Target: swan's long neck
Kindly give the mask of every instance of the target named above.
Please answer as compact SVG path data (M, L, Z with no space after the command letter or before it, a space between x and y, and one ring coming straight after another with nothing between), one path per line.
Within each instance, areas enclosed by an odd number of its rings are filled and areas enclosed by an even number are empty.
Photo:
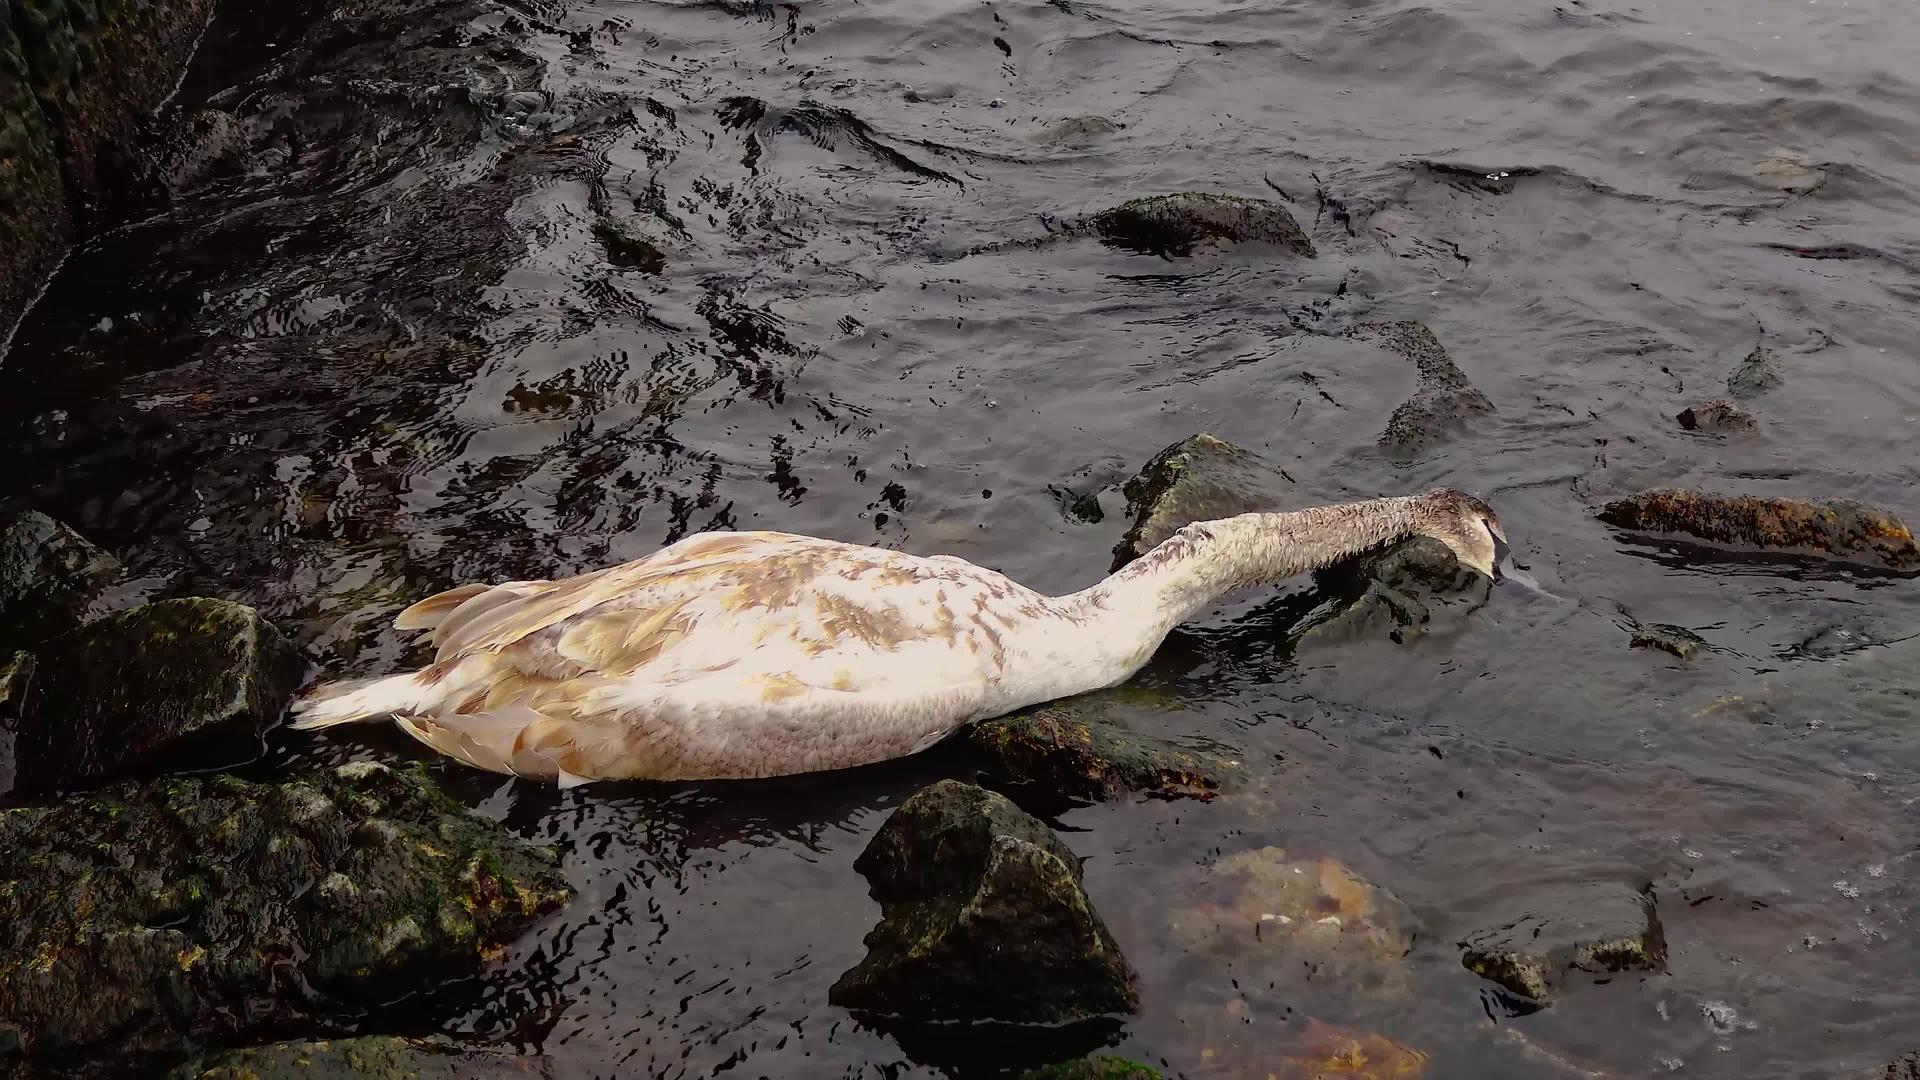
M1326 566L1414 532L1421 517L1419 496L1378 499L1284 513L1256 513L1190 525L1090 589L1059 599L1064 610L1119 636L1138 637L1148 655L1172 628L1198 614L1223 595L1239 589L1277 581Z

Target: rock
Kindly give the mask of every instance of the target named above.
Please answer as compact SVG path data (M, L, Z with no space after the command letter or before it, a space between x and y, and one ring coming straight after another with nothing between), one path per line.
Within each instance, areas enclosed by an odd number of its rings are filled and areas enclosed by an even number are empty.
M649 275L657 275L666 268L667 255L646 239L634 235L618 222L604 218L595 222L592 228L593 235L602 245L610 262L617 266L637 269Z
M385 1036L291 1042L221 1052L181 1065L168 1074L170 1080L440 1080L502 1080L519 1077L550 1077L556 1075L547 1059L509 1054L495 1050L462 1048L450 1040Z
M1464 966L1536 1006L1545 1006L1570 970L1599 975L1623 971L1664 971L1665 943L1651 893L1620 886L1570 888L1531 900L1525 912L1497 927L1473 935L1461 943Z
M1292 1049L1268 1075L1278 1080L1327 1080L1338 1077L1354 1080L1410 1080L1424 1075L1430 1057L1425 1053L1377 1033L1352 1031L1311 1018Z
M1128 1059L1111 1056L1097 1056L1028 1070L1020 1074L1019 1080L1165 1080L1164 1074L1148 1066Z
M1182 527L1193 522L1229 517L1244 513L1274 511L1285 506L1285 489L1291 482L1280 469L1252 452L1203 432L1165 448L1122 488L1133 524L1116 547L1111 568L1116 570L1152 549Z
M1676 419L1683 429L1690 431L1719 432L1750 432L1757 429L1757 424L1751 415L1739 406L1725 399L1711 399L1690 406L1677 415Z
M1315 247L1285 207L1265 200L1199 192L1189 192L1135 199L1092 216L1086 223L1104 243L1139 253L1175 257L1186 257L1203 244L1216 243L1225 245L1252 242L1277 245L1305 257L1315 257Z
M1080 862L1048 828L996 793L948 779L916 793L889 818L856 863L883 909L881 922L867 936L868 955L831 987L829 1001L845 1008L921 1021L1000 1020L1031 1024L1052 1024L1132 1011L1138 1004L1134 973L1082 890Z
M217 775L125 783L48 806L0 811L0 1075L22 1062L110 1059L127 1070L213 1042L233 1042L326 1009L330 1000L366 993L388 1001L434 969L468 969L570 895L551 850L527 844L444 798L420 766L402 770L358 762L268 785Z
M1395 897L1331 858L1292 859L1283 848L1269 847L1234 854L1216 862L1191 901L1169 916L1172 939L1188 952L1231 960L1240 966L1265 957L1276 963L1313 965L1317 977L1333 978L1369 989L1397 993L1407 988L1406 956L1411 950L1416 928L1410 912Z
M1920 1051L1911 1051L1888 1063L1883 1069L1870 1070L1861 1080L1867 1080L1870 1076L1874 1080L1920 1080Z
M281 717L306 668L299 651L251 608L217 599L190 598L163 601L117 613L47 643L38 653L38 686L18 726L17 752L23 785L47 791L131 772L151 774L182 764L203 768L231 764L257 755L263 730Z
M1773 351L1761 346L1757 346L1728 374L1727 383L1730 394L1735 398L1751 398L1779 386L1783 381L1777 370L1777 359Z
M1414 452L1453 436L1471 419L1495 411L1488 397L1474 388L1428 327L1412 320L1399 322L1362 324L1346 332L1348 337L1374 343L1414 363L1419 382L1413 395L1393 412L1378 444L1396 452Z
M11 731L20 715L31 688L35 664L34 658L29 653L17 652L10 656L0 657L0 729Z
M0 20L0 341L4 341L76 232L89 230L117 204L140 199L125 188L138 169L138 123L171 94L213 11L211 0L11 0L9 19Z
M1665 651L1682 660L1692 660L1706 643L1700 636L1685 628L1669 624L1650 624L1636 629L1630 641L1630 647Z
M0 534L0 649L28 647L78 626L85 612L118 569L117 561L64 525L42 514L29 512L13 520Z
M1920 551L1907 524L1887 511L1844 500L1817 501L1753 496L1732 496L1676 489L1657 489L1608 503L1598 515L1602 521L1632 531L1683 534L1715 543L1773 551L1810 554L1902 570L1920 568Z
M1008 716L979 722L968 732L971 743L989 757L993 774L1001 781L1032 786L1052 799L1108 800L1127 792L1208 800L1238 782L1245 775L1241 762L1224 754L1189 748L1133 734L1104 712L1109 696L1096 693L1044 704Z
M1383 636L1402 644L1426 632L1437 612L1453 609L1469 611L1487 602L1493 582L1476 570L1462 566L1453 550L1436 538L1415 536L1316 573L1316 581L1331 601L1308 614L1294 629L1296 645L1333 643Z

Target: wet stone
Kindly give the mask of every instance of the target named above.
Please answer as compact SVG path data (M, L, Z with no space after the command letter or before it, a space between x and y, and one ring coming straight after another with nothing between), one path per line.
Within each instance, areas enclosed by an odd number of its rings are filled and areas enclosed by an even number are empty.
M1787 498L1724 495L1677 489L1657 489L1608 503L1599 514L1600 520L1630 531L1680 534L1715 543L1760 550L1808 554L1900 570L1920 569L1920 549L1906 523L1887 511L1846 500L1813 501Z
M1088 221L1093 231L1106 244L1139 253L1175 257L1187 256L1203 245L1257 242L1281 246L1300 256L1313 257L1316 249L1286 207L1266 200L1200 192L1189 192L1135 199L1095 215Z
M1920 1051L1911 1051L1890 1062L1884 1068L1869 1070L1860 1076L1858 1080L1920 1080Z
M112 557L58 521L39 513L27 513L12 520L0 533L0 648L30 647L48 638L78 626L85 612L120 566Z
M82 784L125 772L153 773L177 766L205 768L235 763L257 755L263 730L280 718L306 667L299 651L250 607L213 599L191 598L163 601L120 612L46 643L38 652L35 694L17 725L20 786L46 790Z
M443 973L472 971L484 956L571 895L551 850L523 842L445 798L423 770L358 763L267 784L214 775L125 783L42 806L0 811L0 1076L22 1065L71 1067L110 1059L127 1070L190 1054L207 1045L245 1041L296 1019L307 1022L333 1002L370 996L385 1001Z
M1245 774L1241 762L1225 754L1182 746L1133 734L1103 711L1104 695L1092 694L1042 705L1008 716L979 722L968 734L973 745L988 756L991 772L999 782L1029 786L1053 799L1098 801L1116 798L1129 792L1207 800L1237 784Z
M1778 371L1777 357L1773 351L1762 346L1757 346L1728 374L1727 383L1730 395L1738 400L1754 397L1779 386L1783 380Z
M1294 629L1296 645L1319 644L1383 637L1405 644L1428 630L1439 612L1469 611L1487 602L1493 582L1476 570L1461 565L1456 554L1445 543L1431 537L1414 536L1317 573L1316 582L1331 601L1305 617Z
M1666 652L1682 660L1692 660L1705 645L1705 640L1686 628L1668 624L1650 624L1636 629L1630 640L1630 647L1638 649L1648 649Z
M1473 935L1461 943L1464 966L1534 1006L1547 1005L1570 971L1598 975L1627 971L1657 972L1665 969L1666 955L1664 938L1651 894L1623 886L1610 885L1572 888L1528 901L1524 912L1508 922Z
M1713 399L1691 405L1676 416L1676 420L1684 430L1707 432L1750 432L1757 429L1757 424L1751 415L1737 404L1724 399Z
M998 794L949 779L916 793L889 818L856 863L883 909L881 922L866 936L867 956L832 986L828 1000L843 1008L919 1021L1006 1021L1029 1024L1053 1024L1133 1011L1138 1002L1134 973L1082 890L1080 862L1046 826Z
M181 1065L168 1074L168 1080L408 1080L505 1080L518 1077L542 1078L556 1075L545 1058L520 1056L489 1049L463 1049L445 1038L366 1037L288 1042L216 1053Z
M1124 1058L1112 1056L1096 1056L1028 1070L1020 1074L1019 1080L1165 1080L1164 1074L1144 1064Z
M1279 468L1255 453L1203 432L1165 448L1122 488L1133 523L1114 550L1112 568L1116 570L1164 541L1180 528L1197 521L1215 520L1245 513L1277 511L1286 505L1286 491L1291 485Z
M668 260L666 254L650 242L636 235L623 225L610 219L601 219L592 226L592 233L605 250L608 260L616 266L635 269L650 275L657 275L665 269Z
M1411 453L1457 436L1471 419L1496 411L1490 400L1473 386L1427 325L1413 321L1366 323L1348 330L1347 337L1371 342L1413 363L1419 381L1414 394L1394 411L1378 441L1381 446L1398 453Z

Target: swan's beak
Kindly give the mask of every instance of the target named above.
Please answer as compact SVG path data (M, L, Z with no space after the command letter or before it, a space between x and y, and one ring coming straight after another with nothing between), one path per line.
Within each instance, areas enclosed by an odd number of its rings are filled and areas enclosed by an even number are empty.
M1493 538L1494 548L1494 557L1491 577L1493 581L1498 582L1504 579L1509 573L1508 569L1512 563L1512 555L1510 547L1507 542L1497 536Z

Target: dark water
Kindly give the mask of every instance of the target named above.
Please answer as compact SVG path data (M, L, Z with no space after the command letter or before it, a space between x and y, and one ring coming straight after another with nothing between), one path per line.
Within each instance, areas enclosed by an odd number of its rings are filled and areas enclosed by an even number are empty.
M1732 562L1631 542L1591 517L1606 496L1655 485L1862 498L1915 515L1920 259L1920 13L1911 0L1771 0L1677 5L1449 3L668 3L279 5L230 0L159 135L198 120L173 201L74 255L0 366L1 507L46 509L115 551L130 568L113 601L202 592L260 603L330 671L377 672L408 658L386 623L403 604L456 581L579 572L706 528L773 527L969 557L1050 590L1089 582L1124 525L1114 485L1166 443L1205 429L1283 462L1305 503L1454 484L1490 498L1553 601L1518 589L1408 645L1366 640L1283 657L1249 598L1179 635L1139 681L1165 703L1128 716L1157 733L1225 741L1264 766L1253 792L1212 804L1124 802L1061 815L1095 902L1142 973L1145 1005L1116 1038L1121 1051L1189 1076L1277 1076L1307 1018L1385 1035L1432 1055L1427 1076L1835 1076L1912 1047L1920 606L1912 581L1789 562ZM566 847L580 899L482 978L395 1003L381 1026L458 1031L544 1050L570 1075L925 1076L952 1049L865 1029L825 999L878 913L850 863L893 805L932 778L971 772L963 750L945 746L910 762L775 783L542 791L448 768L445 779L484 812ZM1336 859L1401 898L1421 929L1390 979L1347 979L1250 943L1242 956L1190 953L1168 929L1215 859L1268 845ZM1456 941L1567 882L1651 886L1672 952L1668 974L1574 988L1548 1010L1514 1018L1460 962ZM1312 262L1249 247L1173 261L1074 243L1007 245L1124 198L1195 188L1285 200L1321 249ZM1414 379L1327 336L1374 318L1424 319L1498 409L1460 439L1399 459L1373 442ZM1783 385L1751 403L1762 430L1749 440L1687 434L1672 420L1760 344L1778 353ZM1626 646L1635 622L1689 626L1711 646L1691 665ZM414 753L384 732L343 739L277 738L278 756ZM591 230L614 220L666 257L613 266ZM1081 525L1061 504L1103 488L1104 523Z

